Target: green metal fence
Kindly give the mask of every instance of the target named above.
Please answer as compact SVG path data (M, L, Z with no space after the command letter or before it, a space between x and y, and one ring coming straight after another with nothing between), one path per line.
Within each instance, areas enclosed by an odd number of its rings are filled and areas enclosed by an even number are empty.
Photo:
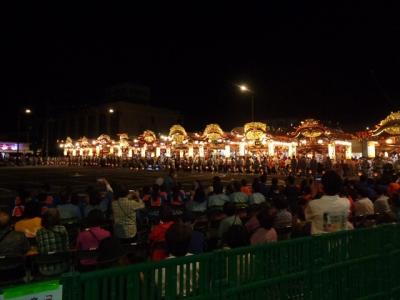
M362 229L285 241L277 243L216 252L153 263L147 263L87 273L73 273L65 274L62 279L65 300L97 299L191 299L195 300L210 299L227 299L232 300L252 299L256 300L269 299L400 299L400 225L394 224L368 229Z

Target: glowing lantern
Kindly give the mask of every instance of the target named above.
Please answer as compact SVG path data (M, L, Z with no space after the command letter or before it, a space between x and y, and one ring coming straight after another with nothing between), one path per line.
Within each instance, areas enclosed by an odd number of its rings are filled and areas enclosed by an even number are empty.
M100 146L96 146L96 156L99 156L100 152Z
M199 156L203 158L204 158L204 147L202 144L199 148Z
M372 141L368 141L367 146L367 152L368 158L374 158L376 155L375 148L376 142Z
M331 159L335 159L336 155L335 150L335 144L330 143L329 145L328 143L328 155Z
M188 155L189 157L193 157L193 146L191 145L189 146Z
M239 144L239 154L240 156L244 156L245 154L245 144L246 143L242 142Z
M90 148L88 154L91 158L93 155L93 150L94 149Z
M141 157L144 158L146 154L146 147L142 147L141 150Z
M160 147L157 147L156 150L156 157L160 157Z
M180 158L182 158L184 155L184 151L182 150L180 150L179 153Z
M227 145L225 147L225 157L230 157L231 153L230 152L230 147L231 146Z
M73 149L72 152L72 156L76 156L76 149Z
M273 146L275 146L273 142L272 142L268 144L268 154L269 156L273 156L275 154L274 151L275 153L274 149L275 147Z
M63 152L64 154L64 156L66 156L68 155L68 151L65 147Z
M117 155L118 157L122 157L122 148L120 147L118 147L117 151Z
M128 157L131 158L133 157L133 153L132 149L129 149L128 152Z
M166 157L171 157L171 151L170 147L167 147L166 150Z

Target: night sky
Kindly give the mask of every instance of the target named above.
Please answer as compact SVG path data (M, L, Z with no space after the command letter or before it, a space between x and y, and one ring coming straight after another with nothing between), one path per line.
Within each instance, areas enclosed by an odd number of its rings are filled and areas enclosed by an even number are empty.
M229 11L225 8L207 7L187 8L185 13L171 12L162 9L141 11L141 9L103 10L99 13L89 10L66 10L59 8L26 7L22 10L11 9L5 12L1 44L2 70L3 76L1 94L3 106L0 126L2 133L15 129L15 118L18 108L28 105L41 112L45 103L96 103L100 91L114 84L128 82L146 85L151 88L151 104L180 110L185 116L184 124L190 129L201 129L209 122L218 122L227 130L250 119L250 97L239 93L235 84L245 82L255 91L257 119L282 118L304 118L309 117L337 121L346 129L356 129L375 124L392 110L400 110L400 49L399 45L400 21L397 8L360 5L339 5L327 7L307 6L291 1L290 5L245 8L235 7Z

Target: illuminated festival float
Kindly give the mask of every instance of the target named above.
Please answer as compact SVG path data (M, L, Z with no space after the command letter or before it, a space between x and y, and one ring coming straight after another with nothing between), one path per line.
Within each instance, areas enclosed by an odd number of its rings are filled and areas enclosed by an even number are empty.
M65 156L76 157L116 157L127 159L134 157L147 158L171 157L189 159L197 159L222 158L226 159L251 156L263 157L268 156L282 158L295 156L299 153L309 156L328 156L334 159L350 159L352 154L351 135L338 130L327 128L317 120L307 119L298 126L295 132L284 135L278 135L270 132L267 124L260 122L245 123L243 127L237 127L230 131L225 131L217 124L208 124L202 132L187 132L182 125L176 124L171 127L168 135L158 134L150 130L146 130L140 136L132 137L125 133L118 134L119 138L113 141L109 135L102 135L91 141L84 137L76 141L68 137L65 141L60 141L60 148L63 148Z
M393 112L380 122L371 133L368 143L368 156L371 157L379 156L382 157L390 157L395 156L398 158L400 151L400 111L396 111L398 112Z
M288 135L294 138L298 141L297 153L310 157L323 158L321 157L328 156L333 160L352 159L352 145L351 141L354 139L353 135L344 132L340 130L329 128L327 127L318 120L312 119L305 119L294 131Z

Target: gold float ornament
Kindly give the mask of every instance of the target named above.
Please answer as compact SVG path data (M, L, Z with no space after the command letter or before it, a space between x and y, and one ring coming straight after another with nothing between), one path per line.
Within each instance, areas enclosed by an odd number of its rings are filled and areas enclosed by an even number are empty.
M78 140L79 144L83 147L87 147L89 144L89 143L88 139L84 136L82 138Z
M101 135L97 138L97 142L99 142L101 144L107 144L111 143L111 139L109 135L103 134Z
M258 141L262 140L266 135L267 126L265 123L257 122L249 122L251 123L246 123L244 126L244 133L247 140Z
M206 127L203 134L206 138L214 142L223 137L224 133L220 126L217 124L210 124L206 126Z
M67 137L64 144L64 148L72 148L73 146L73 142L71 138L69 137Z
M302 121L300 126L297 128L296 132L296 136L302 135L305 137L310 138L314 138L318 137L322 135L326 132L326 130L325 126L320 123L320 121L313 119L307 119L303 121Z
M154 142L156 140L156 136L154 132L150 130L147 130L143 132L143 138L145 142L149 144Z
M121 133L123 134L119 134L119 139L120 137L119 144L121 148L128 148L129 146L129 141L128 141L129 139L128 135L125 133Z
M380 123L377 127L377 128L373 133L373 135L379 135L384 132L385 132L391 135L400 135L400 111L396 111L398 112L393 112L383 120Z
M187 134L184 128L180 125L173 125L170 129L169 133L169 137L174 141L177 143L181 143L186 139L187 135Z

